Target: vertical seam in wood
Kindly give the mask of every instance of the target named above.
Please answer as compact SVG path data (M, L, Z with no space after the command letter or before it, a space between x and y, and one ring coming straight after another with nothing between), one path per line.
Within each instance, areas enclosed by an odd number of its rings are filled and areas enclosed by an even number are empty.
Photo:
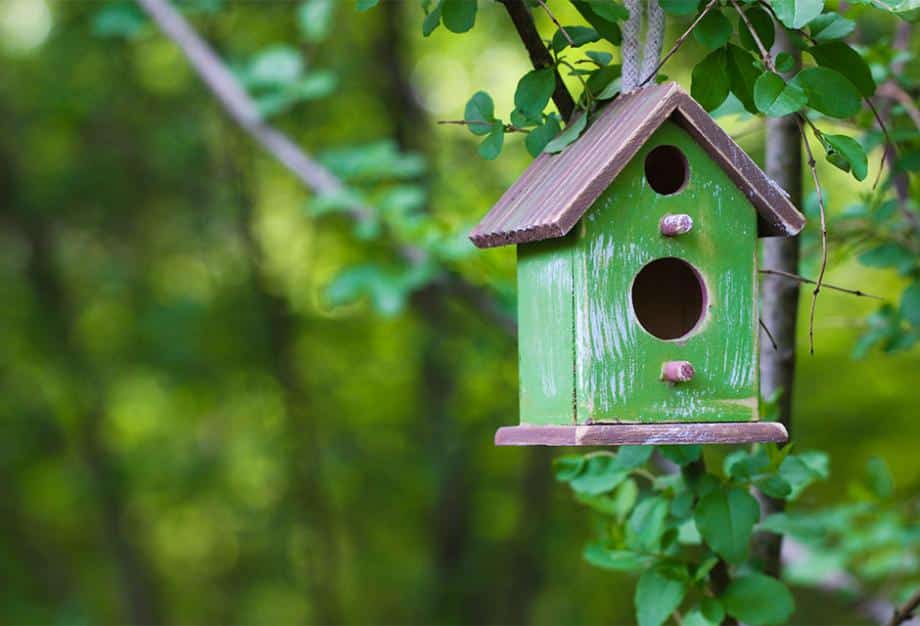
M569 246L570 260L569 264L571 275L571 344L572 366L572 415L573 423L577 425L578 419L578 404L577 391L578 387L577 374L577 334L576 329L577 325L575 265L577 234L573 238L573 244Z

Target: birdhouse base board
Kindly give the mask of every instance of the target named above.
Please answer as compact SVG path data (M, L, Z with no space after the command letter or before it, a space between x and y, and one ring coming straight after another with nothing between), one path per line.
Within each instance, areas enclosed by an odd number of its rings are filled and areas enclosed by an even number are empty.
M716 444L742 444L760 442L786 443L788 434L783 424L776 422L726 422L722 423L667 423L645 424L606 424L559 426L537 426L525 425L499 428L495 436L495 444L502 446L520 445L571 446L667 445Z

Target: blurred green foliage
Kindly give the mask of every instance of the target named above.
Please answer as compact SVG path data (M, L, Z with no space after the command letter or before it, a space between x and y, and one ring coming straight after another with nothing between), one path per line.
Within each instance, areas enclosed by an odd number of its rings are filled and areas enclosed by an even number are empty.
M633 618L631 577L582 562L582 539L598 529L554 483L547 451L494 449L493 428L517 421L514 340L467 298L438 288L450 274L495 291L498 316L513 310L513 251L472 252L464 233L524 168L529 155L519 148L488 164L477 157L477 138L434 120L462 118L468 97L480 89L491 92L499 119L515 109L515 85L531 68L500 6L483 2L470 33L454 36L471 19L460 2L445 1L438 18L447 26L422 39L423 12L413 3L385 2L365 14L333 0L265 4L194 0L177 3L258 99L261 112L350 183L349 192L379 209L367 220L349 219L349 198L313 197L229 121L180 55L131 2L50 3L43 0L0 0L0 282L0 391L0 621L11 623L629 623ZM851 206L864 187L829 163L819 165L833 217L843 225L873 218L886 227L840 241L828 279L886 297L888 306L826 292L819 303L817 355L800 361L796 437L801 447L830 451L834 474L803 494L789 516L839 502L843 485L859 480L869 459L881 454L892 468L890 481L874 461L868 491L891 505L884 530L893 538L916 518L913 495L920 480L917 347L899 337L916 325L916 264L881 246L904 241L897 215L871 198ZM864 568L891 550L857 510L851 519L870 537L857 545L842 541L835 562ZM811 595L796 605L798 622L847 620L846 604ZM721 119L758 158L763 140L743 113ZM690 40L668 73L685 84L706 47ZM425 251L427 263L407 263L398 247L409 244ZM859 23L867 41L886 30L869 18ZM577 23L580 12L559 6L562 23ZM550 39L556 27L537 13L541 33ZM814 258L814 225L803 241ZM615 49L600 41L591 48L600 55ZM508 134L507 145L524 144L520 134ZM883 357L873 346L901 349ZM878 136L863 144L878 153Z

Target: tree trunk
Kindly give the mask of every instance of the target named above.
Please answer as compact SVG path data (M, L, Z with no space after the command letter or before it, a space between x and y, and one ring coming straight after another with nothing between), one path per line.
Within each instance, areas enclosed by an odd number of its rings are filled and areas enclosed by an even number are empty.
M767 399L780 392L778 403L779 419L792 434L792 397L795 375L797 313L799 300L799 284L776 276L764 276L761 283L761 319L772 334L778 347L774 350L770 342L762 340L760 346L761 396ZM796 206L802 207L802 153L801 138L795 118L791 115L780 118L768 118L766 124L766 173L786 191ZM799 238L765 238L762 242L762 267L797 274L799 261ZM761 532L755 540L755 550L767 573L778 577L780 569L781 536ZM773 50L773 56L783 51L794 56L798 67L801 55L782 29L777 29L777 37ZM783 510L783 501L758 494L764 515Z

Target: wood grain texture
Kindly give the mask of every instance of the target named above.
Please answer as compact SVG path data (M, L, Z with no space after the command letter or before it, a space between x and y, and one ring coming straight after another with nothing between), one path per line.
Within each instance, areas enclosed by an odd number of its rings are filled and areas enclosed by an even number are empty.
M541 154L508 190L470 234L473 244L483 248L561 237L567 234L603 192L617 177L651 136L666 120L671 119L688 131L705 151L713 158L750 201L757 211L760 236L789 236L797 234L803 228L805 220L786 195L712 119L694 100L674 82L647 87L631 94L618 97L601 112L582 137L559 155Z
M740 422L736 423L633 424L607 424L572 426L520 426L499 428L495 436L495 444L501 446L598 446L645 445L735 444L743 444L759 442L785 443L789 438L784 426L777 422Z
M518 281L519 363L519 386L521 422L532 424L559 424L574 423L574 337L572 237L532 243L518 248L517 277Z
M678 125L666 121L644 144L613 184L601 195L574 231L577 423L584 424L603 422L733 422L757 420L757 399L756 216L750 203L709 155ZM671 257L690 263L704 285L703 318L687 336L671 340L658 339L639 324L631 296L635 277L650 261ZM690 166L689 180L680 192L664 197L651 189L644 175L644 156L659 145L672 145L682 150ZM663 215L681 212L691 216L696 226L688 233L674 238L661 236L658 223ZM662 364L669 361L690 361L696 371L692 380L675 385L660 381Z

